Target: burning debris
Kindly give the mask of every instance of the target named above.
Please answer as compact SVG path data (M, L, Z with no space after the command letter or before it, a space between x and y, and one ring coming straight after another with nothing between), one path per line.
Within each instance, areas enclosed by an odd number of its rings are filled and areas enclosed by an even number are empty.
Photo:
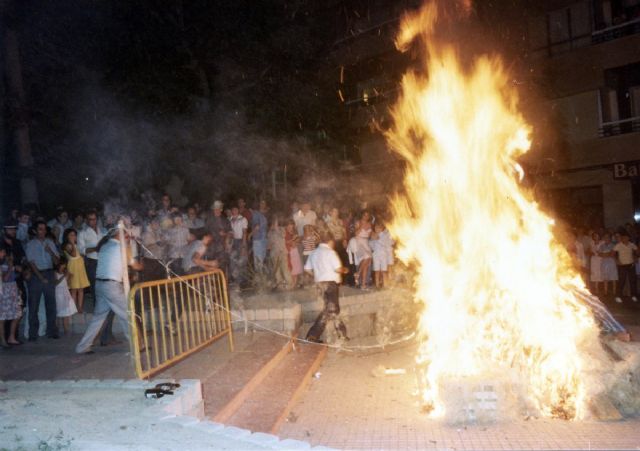
M575 294L586 291L564 248L554 239L553 222L520 185L524 173L516 160L530 148L530 129L517 109L518 98L500 58L479 57L470 65L462 64L455 44L442 40L438 31L442 23L470 12L468 2L433 2L426 4L420 12L403 18L396 45L404 51L413 46L424 50L424 63L420 71L409 72L403 78L401 96L392 111L393 125L387 135L390 147L406 160L405 193L393 200L395 221L390 228L399 245L399 257L416 268L415 296L424 306L419 325L422 339L417 358L421 371L420 390L426 412L455 422L520 416L577 419L588 417L589 400L595 399L616 384L607 374L613 364L600 345L598 329L588 306Z

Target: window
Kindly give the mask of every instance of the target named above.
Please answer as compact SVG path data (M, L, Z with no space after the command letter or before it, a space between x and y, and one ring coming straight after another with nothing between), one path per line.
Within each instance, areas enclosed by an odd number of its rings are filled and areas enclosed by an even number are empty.
M614 26L621 25L630 21L640 18L640 0L594 0L593 5L593 9L595 30L600 30Z
M593 5L594 30L592 40L595 43L605 42L614 39L636 33L640 33L640 0L594 0Z
M571 4L570 6L552 11L545 15L532 18L528 23L529 35L529 43L532 50L543 50L550 55L562 53L578 47L586 46L591 44L591 15L588 1L584 0Z
M600 93L601 127L600 136L607 136L640 131L640 61L626 66L605 70L604 74L605 86L601 88Z

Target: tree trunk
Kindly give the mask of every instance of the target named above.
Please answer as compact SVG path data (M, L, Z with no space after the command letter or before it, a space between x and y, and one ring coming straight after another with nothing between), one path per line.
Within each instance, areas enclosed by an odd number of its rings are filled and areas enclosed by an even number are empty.
M25 101L25 97L22 79L22 74L17 33L3 16L4 28L4 65L7 84L6 88L9 111L9 123L12 129L13 139L17 153L17 159L20 181L21 202L23 206L30 204L39 205L38 194L34 171L34 165L29 134L28 116ZM3 12L6 12L8 2L2 2Z
M5 203L6 196L4 194L7 193L8 183L5 177L7 176L8 172L6 165L7 146L8 140L6 134L6 118L5 114L6 110L6 92L4 78L0 76L0 192L4 195L0 195L0 219L5 218L7 213ZM5 63L4 52L0 52L0 67L4 67Z

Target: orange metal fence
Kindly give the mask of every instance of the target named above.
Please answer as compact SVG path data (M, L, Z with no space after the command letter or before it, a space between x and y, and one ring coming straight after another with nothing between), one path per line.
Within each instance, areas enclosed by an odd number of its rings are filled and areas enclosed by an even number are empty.
M224 336L228 335L230 351L233 351L233 339L226 280L222 271L214 270L197 274L169 279L141 283L133 287L129 295L129 304L132 353L137 376L142 379L158 373Z

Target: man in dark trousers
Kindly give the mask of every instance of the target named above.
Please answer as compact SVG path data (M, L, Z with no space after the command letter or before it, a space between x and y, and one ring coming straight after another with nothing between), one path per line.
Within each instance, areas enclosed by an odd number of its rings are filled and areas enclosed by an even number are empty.
M45 303L47 327L46 335L50 338L58 339L59 337L56 321L55 278L53 267L58 262L59 256L55 243L47 237L47 224L42 221L37 221L34 225L36 235L26 246L26 257L33 273L28 285L29 295L29 341L37 341L39 325L38 318L38 310L41 296L44 295Z
M341 261L334 249L334 240L332 234L328 231L324 231L321 236L321 243L309 256L303 269L312 275L324 302L324 309L317 318L307 334L306 339L310 341L321 343L320 338L325 329L327 322L332 321L339 338L348 340L346 328L343 322L338 316L340 312L339 301L339 285L341 281L341 274L347 273L348 269L342 267Z

